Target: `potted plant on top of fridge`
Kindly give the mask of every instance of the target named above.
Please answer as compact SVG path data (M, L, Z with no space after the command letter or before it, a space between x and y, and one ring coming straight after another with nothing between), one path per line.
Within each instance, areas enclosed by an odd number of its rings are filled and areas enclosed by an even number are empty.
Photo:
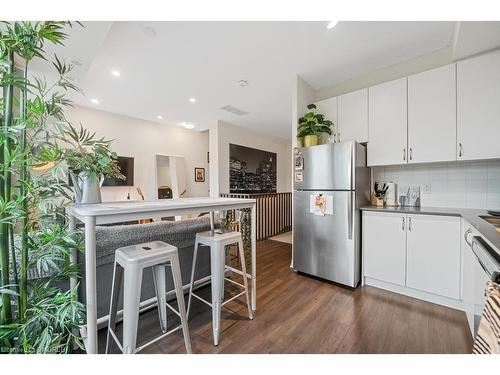
M80 125L79 131L70 124L64 129L65 141L72 146L61 151L67 164L69 174L72 181L75 194L75 201L79 204L84 204L101 203L101 197L100 188L105 177L124 179L117 162L117 154L110 149L111 141L100 138L96 138L95 133L91 133Z
M298 123L298 138L303 138L304 147L314 146L318 144L318 134L325 133L330 135L332 134L331 129L333 122L324 118L324 115L315 113L315 111L317 108L315 104L310 104L306 107L310 110L303 117L299 118Z

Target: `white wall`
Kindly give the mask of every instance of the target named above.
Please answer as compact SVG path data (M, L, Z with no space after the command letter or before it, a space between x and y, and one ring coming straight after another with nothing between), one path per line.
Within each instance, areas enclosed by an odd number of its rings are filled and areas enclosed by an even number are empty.
M220 123L216 122L210 125L209 132L209 148L210 152L209 159L209 170L210 176L219 176L219 124ZM220 192L219 183L219 178L214 177L210 179L210 197L218 197Z
M98 136L113 139L112 148L118 155L134 157L135 161L134 168L134 187L104 187L102 191L103 201L125 200L130 190L132 200L141 199L134 188L141 187L145 195L146 200L153 200L157 198L155 168L155 155L159 154L184 157L187 165L187 192L184 196L208 196L209 186L209 177L207 159L207 154L209 147L208 131L200 132L156 123L88 108L82 107L76 107L67 113L67 119L77 125L81 122L85 128L96 132ZM204 183L194 181L194 167L202 167L206 169L206 178Z
M373 180L379 182L393 182L401 184L419 185L421 190L421 206L434 207L484 208L500 208L500 160L493 161L465 162L443 163L414 166L403 166L377 167L373 168ZM430 193L424 193L424 184L430 184Z
M298 119L304 115L307 111L307 105L313 103L315 100L315 92L314 88L298 75L295 75L293 82L294 84L292 94L292 119L291 128L292 132L291 136L292 142L292 149L290 155L292 162L290 166L290 183L292 187L294 182L294 153L293 148L297 147L297 133ZM292 258L290 267L292 267L294 255L293 250L293 235L292 238ZM294 208L292 203L292 229L294 224L293 221L294 214L293 213ZM292 202L294 198L293 188L292 190Z
M235 144L276 153L277 155L277 192L291 191L291 144L288 140L250 131L246 129L219 120L218 123L213 125L210 129L210 172L212 176L219 175L218 182L212 181L211 186L211 195L216 196L220 193L229 193L229 144Z
M308 111L307 106L308 105L315 102L315 96L316 92L312 86L311 86L303 79L297 74L294 80L294 87L292 93L292 122L291 126L292 132L292 146L295 147L297 146L297 133L298 119L304 115Z

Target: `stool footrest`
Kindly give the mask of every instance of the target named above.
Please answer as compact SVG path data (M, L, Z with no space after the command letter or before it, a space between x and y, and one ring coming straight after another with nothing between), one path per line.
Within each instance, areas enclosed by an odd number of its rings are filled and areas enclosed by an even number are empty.
M154 343L175 332L182 328L182 325L180 325L172 329L143 345L137 348L136 349L135 353L139 352L140 351Z
M233 284L242 288L246 288L245 287L244 285L237 282L233 280L228 278L224 278L224 280L229 282Z
M199 296L194 293L191 293L192 295L193 296L199 300L203 302L211 307L212 307L212 303L211 303Z
M122 353L123 353L123 348L120 342L116 336L115 331L110 328L108 328L109 332L117 345Z
M229 266L225 266L225 271L230 271L240 275L243 276L245 275L242 271L233 267ZM252 275L247 273L246 275L247 279L252 279Z
M178 325L178 326L163 334L143 345L139 347L135 348L134 354L140 351L161 339L177 331L182 328L182 325ZM112 337L122 353L123 353L123 348L120 342L115 333L112 329L108 329Z
M246 291L245 290L227 300L222 303L221 306L223 306L232 301L233 300L238 298L244 294L245 294Z
M165 302L165 305L174 313L178 316L181 317L180 313L179 312L179 311L172 307L169 303Z

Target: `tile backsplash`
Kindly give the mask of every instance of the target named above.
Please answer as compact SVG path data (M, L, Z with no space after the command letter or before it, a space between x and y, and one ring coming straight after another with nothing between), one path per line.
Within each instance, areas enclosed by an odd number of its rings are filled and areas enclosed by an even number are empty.
M500 208L500 160L493 161L467 162L442 163L427 165L413 165L382 167L373 167L373 182L394 182L398 184L406 184L420 186L421 206L434 207L485 208Z

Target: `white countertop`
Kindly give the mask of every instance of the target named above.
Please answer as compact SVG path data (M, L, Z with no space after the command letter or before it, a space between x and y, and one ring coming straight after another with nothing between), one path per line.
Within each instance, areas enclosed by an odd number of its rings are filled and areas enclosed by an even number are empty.
M157 211L174 210L189 208L218 208L230 205L250 205L256 202L256 199L205 197L200 198L187 198L169 199L154 201L133 201L107 202L96 204L74 205L70 207L71 212L78 216L99 216L112 215L117 213L124 214L141 212L142 213L153 213Z
M107 202L96 204L87 204L75 205L68 207L68 213L81 221L85 222L94 218L97 225L116 223L147 218L157 218L165 216L180 216L190 214L248 208L252 208L256 204L256 199L205 197L198 198L188 198L170 199L151 201L131 201Z

